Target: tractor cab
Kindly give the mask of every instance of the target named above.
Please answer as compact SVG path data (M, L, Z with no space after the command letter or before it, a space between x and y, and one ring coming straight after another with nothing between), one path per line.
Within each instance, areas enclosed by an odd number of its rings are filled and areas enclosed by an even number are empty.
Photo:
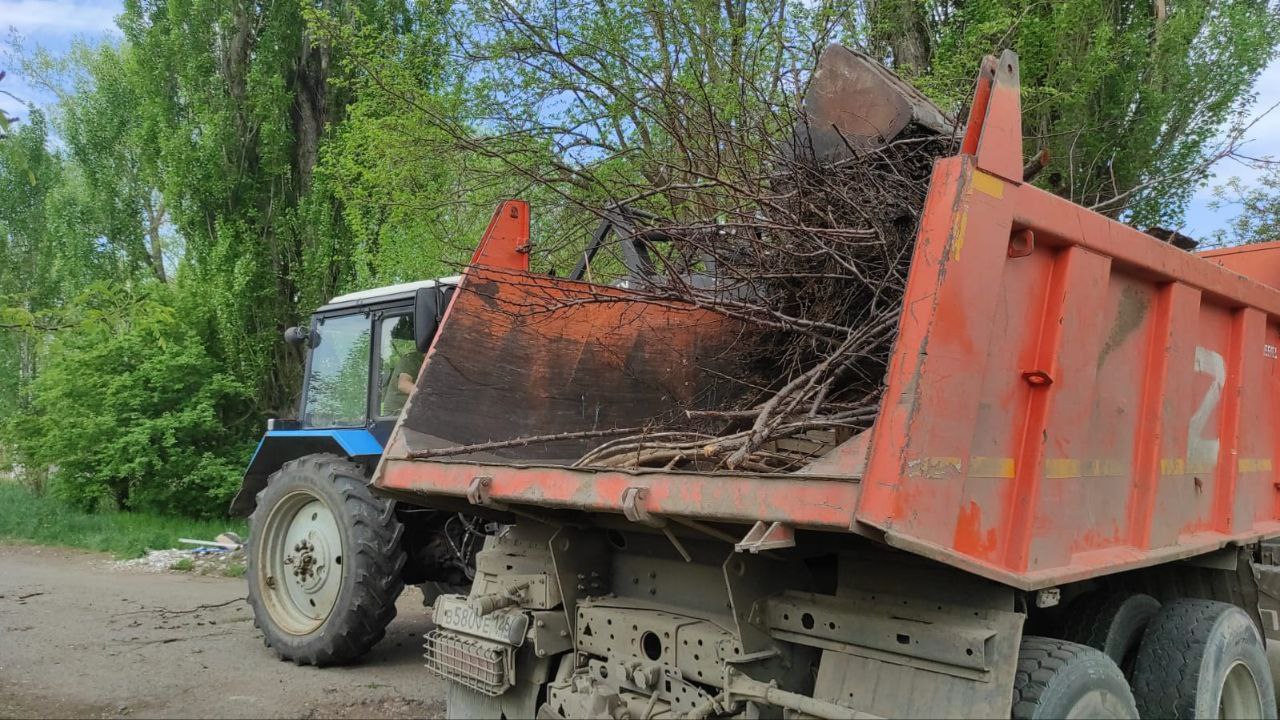
M267 429L246 471L244 486L231 505L233 514L246 514L253 509L254 494L264 485L268 475L290 460L314 453L331 453L366 462L376 462L410 393L444 312L460 278L456 276L388 286L341 295L316 310L307 327L292 327L285 331L285 340L302 348L306 354L302 391L295 419L269 419Z
M384 443L411 391L443 312L459 278L453 277L401 284L338 296L316 311L307 330L290 332L290 339L309 348L297 421L299 429L366 428L380 444Z

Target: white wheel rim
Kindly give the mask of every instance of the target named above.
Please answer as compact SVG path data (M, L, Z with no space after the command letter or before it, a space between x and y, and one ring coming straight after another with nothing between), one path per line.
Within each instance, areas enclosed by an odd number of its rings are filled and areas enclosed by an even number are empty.
M272 619L285 632L295 635L308 635L324 625L336 603L344 574L342 539L334 514L322 500L307 491L296 491L285 496L270 512L263 526L263 536L258 544L257 564L261 594Z
M1224 677L1218 712L1218 718L1263 718L1260 692L1253 674L1247 665L1242 662L1235 662L1228 670Z

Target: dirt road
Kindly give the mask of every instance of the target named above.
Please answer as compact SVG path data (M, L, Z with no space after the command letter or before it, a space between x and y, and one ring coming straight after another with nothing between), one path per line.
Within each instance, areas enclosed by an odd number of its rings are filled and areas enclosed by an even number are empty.
M0 546L0 717L372 717L444 717L443 688L421 665L421 635L427 628L417 588L409 588L400 601L400 613L386 637L361 666L319 669L280 662L261 642L246 604L235 599L245 596L244 580L150 573L113 567L107 556L53 548ZM224 607L196 609L230 601Z

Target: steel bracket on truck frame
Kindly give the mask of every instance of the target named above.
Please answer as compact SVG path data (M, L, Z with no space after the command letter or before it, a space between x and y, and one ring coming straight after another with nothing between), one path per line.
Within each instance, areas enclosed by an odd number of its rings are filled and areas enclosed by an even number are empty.
M754 554L768 550L795 547L795 538L794 529L784 523L778 522L766 523L762 521L758 521L740 542L735 544L735 552L749 552Z

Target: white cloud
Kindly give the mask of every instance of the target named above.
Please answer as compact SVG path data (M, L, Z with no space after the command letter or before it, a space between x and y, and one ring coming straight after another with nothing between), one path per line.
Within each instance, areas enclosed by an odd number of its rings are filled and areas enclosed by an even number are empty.
M9 33L16 33L20 40L21 49L28 52L40 47L56 55L67 51L75 39L80 38L92 43L104 40L117 40L121 37L114 19L123 12L123 0L0 0L0 69L8 73L0 88L11 95L0 94L0 110L8 116L25 120L29 112L26 103L47 107L56 100L51 92L23 76L18 59L13 55L20 50L9 43Z
M97 34L115 31L115 18L123 10L119 1L71 0L0 0L0 28L7 32L11 27L32 41L51 36L65 37L80 34Z

